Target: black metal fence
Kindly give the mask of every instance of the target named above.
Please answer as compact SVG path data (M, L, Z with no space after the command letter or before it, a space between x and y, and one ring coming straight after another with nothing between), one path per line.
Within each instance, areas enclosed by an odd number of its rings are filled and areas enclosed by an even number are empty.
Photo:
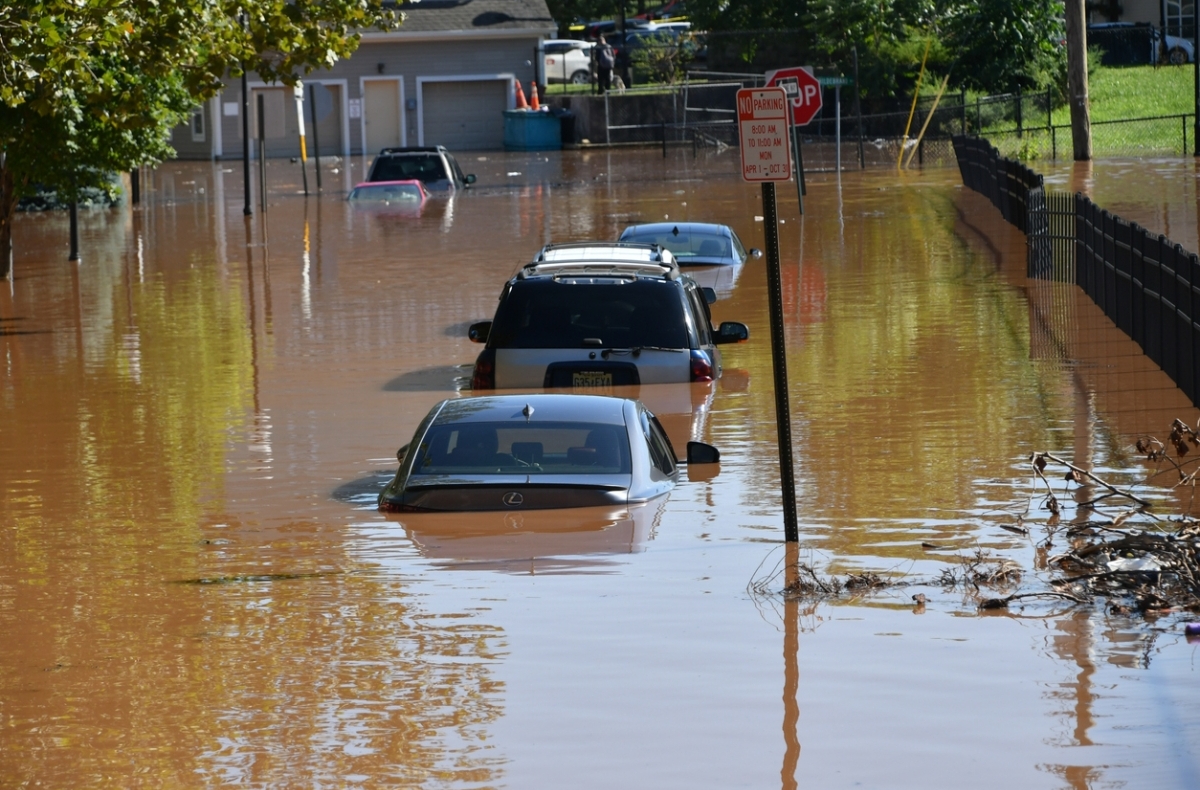
M1100 208L1083 195L1077 193L1074 197L1076 224L1076 282L1120 329L1140 345L1144 353L1167 373L1195 404L1200 399L1200 367L1196 359L1200 339L1200 258L1164 236L1154 234Z
M1161 235L1156 235L1101 208L1081 194L1046 193L1042 177L1024 165L1004 157L986 140L956 136L953 143L964 185L989 198L1007 220L1027 234L1027 275L1032 278L1075 283L1167 374L1194 403L1200 402L1200 271L1200 257Z
M1037 197L1031 197L1031 191L1044 192L1043 178L1022 163L1008 159L1000 155L996 148L983 139L960 136L953 137L954 150L964 185L988 198L1001 213L1004 219L1024 232L1028 230L1031 201L1036 201Z

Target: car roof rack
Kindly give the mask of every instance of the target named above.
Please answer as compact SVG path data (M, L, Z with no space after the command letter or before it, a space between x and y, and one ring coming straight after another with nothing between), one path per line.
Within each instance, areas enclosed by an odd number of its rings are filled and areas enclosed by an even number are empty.
M539 275L592 275L625 277L654 276L675 279L681 275L678 264L671 252L658 244L635 242L590 241L549 244L544 246L533 261L523 266L517 276L519 279Z
M435 153L443 150L443 146L423 146L419 147L385 147L380 151L380 155L411 153Z

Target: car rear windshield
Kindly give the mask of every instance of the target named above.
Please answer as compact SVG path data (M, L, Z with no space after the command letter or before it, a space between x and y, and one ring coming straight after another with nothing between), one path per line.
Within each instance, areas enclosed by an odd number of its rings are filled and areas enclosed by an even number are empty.
M691 258L731 258L731 241L722 235L714 233L700 231L672 233L671 231L655 232L640 230L623 235L622 241L630 241L657 244L671 251L680 264L687 264Z
M688 329L678 283L652 280L620 281L527 281L516 281L499 306L490 332L489 346L493 348L577 348L598 346L624 348L652 346L675 349L689 348Z
M502 422L471 422L435 426L427 433L418 450L411 475L467 474L472 475L574 475L629 474L631 469L630 447L624 426L581 422L546 422L524 423Z
M423 198L419 186L412 184L399 184L382 183L356 186L348 199L363 202L420 202Z
M439 155L432 153L426 154L412 154L380 156L375 162L370 177L370 181L392 181L418 179L427 184L447 180L447 173Z

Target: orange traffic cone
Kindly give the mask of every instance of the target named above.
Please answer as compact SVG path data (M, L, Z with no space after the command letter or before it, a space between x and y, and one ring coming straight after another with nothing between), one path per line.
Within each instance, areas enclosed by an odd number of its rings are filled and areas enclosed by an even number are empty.
M516 109L521 110L529 109L527 102L521 83L517 80L515 81L516 93Z
M531 81L531 89L530 94L531 98L530 105L530 109L536 111L541 110L537 84L535 81Z

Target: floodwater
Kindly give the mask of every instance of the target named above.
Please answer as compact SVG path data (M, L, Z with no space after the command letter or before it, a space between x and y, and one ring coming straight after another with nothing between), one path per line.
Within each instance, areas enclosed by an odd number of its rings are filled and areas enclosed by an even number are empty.
M1200 416L1177 388L1072 287L1025 281L1023 239L949 169L812 176L801 219L792 183L778 187L800 538L793 555L824 573L877 572L904 583L876 595L811 603L783 599L775 572L784 560L764 261L721 280L713 319L746 321L752 341L728 348L720 384L647 387L636 393L662 414L676 446L695 436L723 449L719 473L697 471L666 498L627 510L453 515L382 515L372 504L418 421L438 399L462 396L476 350L465 327L491 315L502 281L548 239L613 238L627 222L671 218L730 222L750 246L762 246L760 189L737 179L737 152L625 151L463 155L481 187L408 215L357 210L342 199L365 162L325 162L323 198L302 198L297 164L269 162L269 208L244 218L240 163L171 163L155 172L141 207L81 212L81 261L69 262L64 214L19 216L15 276L0 295L0 787L568 787L1189 788L1200 786L1197 646L1184 639L1182 613L1143 620L1043 599L980 614L973 596L937 585L938 573L978 550L1019 561L1026 573L1016 591L1047 589L1036 546L1046 519L1026 461L1031 451L1051 450L1126 486L1148 476L1132 448L1136 438ZM1164 516L1190 508L1186 494L1146 486ZM1030 539L1003 529L1024 517Z

